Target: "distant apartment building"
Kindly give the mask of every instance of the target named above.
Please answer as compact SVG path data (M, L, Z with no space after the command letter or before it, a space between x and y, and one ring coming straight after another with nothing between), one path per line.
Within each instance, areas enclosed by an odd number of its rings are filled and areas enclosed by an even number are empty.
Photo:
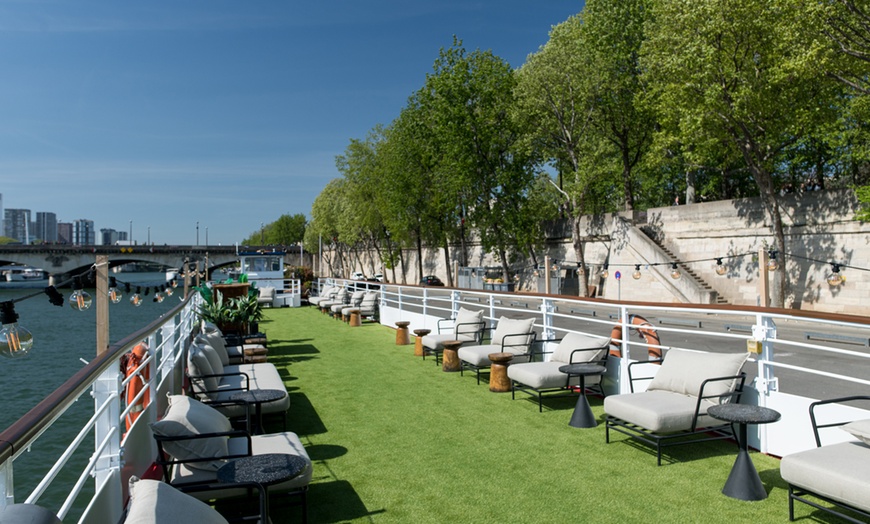
M58 224L56 214L51 212L37 212L34 230L31 236L47 243L54 243L58 241Z
M100 230L101 236L101 245L114 245L120 240L120 236L119 232L113 229L109 228L104 228Z
M57 242L64 244L73 244L73 223L59 222L57 224Z
M96 245L96 233L94 229L94 222L91 220L83 219L79 219L73 222L72 240L72 244L77 245Z
M29 228L31 220L31 211L28 209L4 209L4 236L11 238L23 243L28 243L32 237L29 233Z

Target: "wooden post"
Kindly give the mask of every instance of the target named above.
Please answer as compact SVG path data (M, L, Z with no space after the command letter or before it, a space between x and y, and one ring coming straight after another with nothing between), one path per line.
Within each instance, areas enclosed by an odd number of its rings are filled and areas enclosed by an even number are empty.
M758 264L759 279L758 283L759 303L758 305L762 307L770 307L769 286L769 277L767 267L769 259L767 248L759 247Z
M184 284L183 282L184 288L184 297L187 298L190 291L190 265L189 260L185 259L183 266Z
M550 294L551 284L551 277L550 268L551 260L549 256L547 255L544 260L545 289L544 294Z
M98 255L96 258L96 295L95 299L96 305L96 354L98 356L107 351L109 344L109 309L108 286L108 266L109 264L107 255Z

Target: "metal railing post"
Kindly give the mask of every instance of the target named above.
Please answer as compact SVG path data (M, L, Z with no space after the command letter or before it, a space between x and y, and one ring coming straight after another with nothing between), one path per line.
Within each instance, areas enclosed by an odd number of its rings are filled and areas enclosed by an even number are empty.
M553 319L554 307L552 299L548 298L543 298L540 309L541 310L543 327L542 336L543 339L555 339L555 331L552 329L554 324Z

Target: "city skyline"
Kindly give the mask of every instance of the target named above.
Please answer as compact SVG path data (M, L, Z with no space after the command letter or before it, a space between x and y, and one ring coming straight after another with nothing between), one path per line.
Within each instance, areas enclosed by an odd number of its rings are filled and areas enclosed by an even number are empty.
M152 243L188 244L205 241L207 227L212 245L237 243L284 214L310 214L312 203L329 181L340 176L334 158L344 153L351 139L363 139L374 126L391 124L413 92L422 87L441 49L451 46L455 34L468 50L490 50L516 68L548 40L550 28L582 10L583 2L560 0L537 2L484 0L470 3L447 0L422 3L400 1L303 3L269 1L253 4L218 0L207 2L157 0L145 3L119 3L102 0L84 0L72 4L48 1L0 4L0 65L5 75L0 89L0 186L9 207L49 210L69 221L86 216L98 225L128 231L132 220L134 242L146 242L150 226Z

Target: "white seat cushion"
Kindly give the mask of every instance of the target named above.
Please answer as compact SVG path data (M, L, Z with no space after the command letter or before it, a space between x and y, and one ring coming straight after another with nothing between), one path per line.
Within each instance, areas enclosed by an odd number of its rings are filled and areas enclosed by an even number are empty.
M563 362L549 361L547 362L532 362L512 364L507 369L508 378L516 382L537 389L551 389L565 387L566 385L579 386L580 382L580 376L572 375L568 383L568 375L559 371L560 366L567 365ZM596 375L585 376L585 386L594 385L600 383L600 376Z
M647 392L607 396L604 400L604 409L607 414L625 421L642 427L655 433L671 433L691 429L692 418L697 404L697 398L667 391L645 391ZM706 415L700 415L695 429L711 426L719 426L725 423ZM707 408L716 404L702 400L700 413L706 413Z
M462 334L457 335L450 333L448 334L434 334L427 335L422 338L422 342L423 346L431 350L439 351L443 349L443 344L445 341L458 340L465 342L474 342L474 336Z
M131 477L129 484L130 505L124 520L124 524L161 524L182 523L225 524L229 522L213 508L201 501L194 498L163 482L145 479L141 480L136 477Z
M783 479L793 485L857 508L866 511L870 510L870 448L861 442L844 442L820 447L788 455L782 458L780 465L780 474Z
M478 367L487 367L491 365L488 355L492 353L505 352L515 354L511 362L511 366L517 363L528 362L529 355L521 352L522 348L518 349L513 347L503 348L495 344L489 345L480 345L476 346L460 347L458 351L459 358L463 361Z

